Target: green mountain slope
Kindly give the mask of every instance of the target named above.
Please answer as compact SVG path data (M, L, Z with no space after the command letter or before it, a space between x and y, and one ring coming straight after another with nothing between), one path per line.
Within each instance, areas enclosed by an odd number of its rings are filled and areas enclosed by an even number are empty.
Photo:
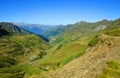
M115 29L120 28L120 18L116 20L108 26L105 30L111 30Z
M82 21L75 24L66 26L64 27L64 31L56 36L55 38L55 42L54 40L53 43L62 42L60 41L64 42L68 42L73 41L79 39L81 38L79 37L90 36L91 36L102 30L112 23L112 21L104 20L94 23L91 23Z
M96 35L101 31L107 26L111 23L111 21L103 20L104 21L100 21L95 23L83 22L81 22L71 25L66 26L62 29L65 29L61 33L54 37L53 36L54 40L50 42L54 45L49 49L47 50L48 54L42 59L39 61L38 65L49 66L51 65L57 67L55 66L60 66L65 64L72 60L73 59L80 56L80 55L84 53L89 41Z
M117 30L120 28L107 30L107 29L116 23L116 20L108 23L104 22L97 22L93 24L93 23L88 24L88 27L85 23L85 29L83 25L83 30L81 29L80 28L78 32L90 32L88 34L84 33L79 39L75 34L77 34L77 31L75 31L77 29L71 30L74 28L68 28L72 31L66 30L65 32L61 33L63 35L58 34L55 38L57 39L58 38L64 39L71 35L71 36L73 35L78 39L73 40L67 39L68 42L62 40L58 42L54 42L53 40L53 47L47 50L47 55L40 60L34 62L37 63L34 65L39 66L41 67L39 68L43 68L44 72L41 72L40 75L37 75L33 77L44 78L44 77L51 78L84 78L97 78L95 77L104 78L119 78L119 70L117 70L113 68L110 67L111 63L111 60L113 60L113 64L116 66L120 66L119 65L120 56L119 58L120 51L119 53L120 46L119 48L120 43L119 42L120 38L119 35L111 35L106 32L109 32L115 30ZM96 29L98 30L100 26L103 26L98 32ZM108 26L106 27L105 28L103 25L107 24ZM55 69L58 68L60 69L54 70L56 71L50 69ZM67 36L64 35L66 32ZM105 21L107 20L102 20ZM119 33L118 31L116 32ZM115 26L116 28L116 25ZM62 37L63 36L65 37ZM77 57L79 58L76 58Z
M119 48L120 35L119 30L120 32L119 23L120 23L119 18L118 20L112 21L104 20L93 23L88 22L84 22L84 21L69 25L56 28L54 30L46 31L46 33L43 34L45 34L51 39L49 43L45 42L41 37L35 34L31 33L12 24L0 24L0 78L72 78L83 78L81 77L88 78L97 78L95 77L102 78L109 78L107 77L114 78L119 78L119 64L120 60L119 53L120 46ZM50 32L50 33L47 34L47 32Z
M109 35L116 36L120 36L120 19L118 19L116 20L103 31L104 32Z
M1 22L0 25L0 29L5 29L7 31L12 34L12 33L16 34L15 33L19 34L17 33L29 33L29 32L23 29L22 29L11 23L3 22Z
M107 27L104 31L105 32L100 32L97 36L93 37L93 39L87 44L89 44L84 54L81 56L73 60L59 69L58 69L55 71L50 71L46 74L41 76L37 76L35 77L39 77L58 78L120 78L120 42L120 36L116 34L117 33L118 34L118 30L120 27L117 27L116 29L116 21L118 25L120 22L120 20L118 23L118 20L115 20L114 22ZM111 28L111 26L115 29L109 29L109 27ZM112 33L111 34L109 34L106 32L111 32ZM112 32L110 31L114 31L116 32ZM73 51L74 53L76 52L74 51ZM113 33L115 33L115 34L112 34ZM64 54L63 56L65 56Z
M1 34L0 41L0 78L23 78L25 73L26 72L30 69L28 68L33 68L32 65L32 61L35 60L40 59L47 53L45 52L49 45L41 38L38 35L32 34L29 32L25 30L18 27L17 26L10 23L7 23L3 22L5 23L0 23L0 36Z
M120 41L120 37L119 36L115 37L116 36L110 36L105 34L101 34L100 36L99 34L99 39L98 43L93 46L87 48L86 52L81 56L80 57L73 60L72 61L61 68L53 72L49 72L50 74L51 75L46 75L46 77L51 78L84 78L82 77L87 78L97 78L95 77L102 78L118 78L120 77L119 70L120 72L119 68L120 56L119 58L120 52L120 43L117 43ZM111 61L112 60L114 61Z

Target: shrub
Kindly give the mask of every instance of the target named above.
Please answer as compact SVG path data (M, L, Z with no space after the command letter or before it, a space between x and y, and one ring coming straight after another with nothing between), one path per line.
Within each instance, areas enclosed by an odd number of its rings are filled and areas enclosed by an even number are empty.
M99 42L98 36L96 36L91 40L90 41L88 44L88 46L92 46L96 44L97 44L98 40Z

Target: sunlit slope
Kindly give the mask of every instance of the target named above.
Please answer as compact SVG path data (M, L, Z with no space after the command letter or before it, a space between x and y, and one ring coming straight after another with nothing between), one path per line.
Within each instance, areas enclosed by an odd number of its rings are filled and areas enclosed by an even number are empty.
M119 78L120 76L119 69L120 55L119 57L120 53L120 37L118 36L111 36L103 34L102 34L98 36L99 41L95 44L92 46L88 47L85 53L81 56L80 57L73 60L72 61L61 68L54 72L50 73L52 75L46 75L46 77L51 78L84 78L82 77L87 78L97 78L95 77L102 78ZM114 61L111 61L112 60Z
M119 66L120 68L119 62L120 64L120 38L119 29L120 27L117 26L117 29L116 26L117 25L119 25L120 21L118 23L118 20L116 20L111 24L102 32L97 35L98 36L93 37L93 39L89 41L88 46L88 47L83 55L78 58L75 59L70 62L61 68L57 70L52 72L53 71L49 72L50 75L43 76L43 77L54 78L84 78L82 77L87 78L97 78L95 77L102 78L120 78L120 74L119 70L120 72ZM111 28L112 25L113 29L108 29L110 28L109 27Z
M96 23L84 22L84 21L76 23L72 25L69 25L64 27L64 31L57 35L53 41L53 43L57 44L55 43L62 43L60 42L64 43L68 43L75 40L80 40L78 39L88 36L86 37L90 37L96 34L97 33L98 33L104 29L113 22L111 21L105 20L101 20L103 21L95 22Z
M36 69L39 69L37 68L33 66L32 65L32 61L39 59L41 59L45 54L46 56L46 52L45 52L49 45L41 38L37 35L33 34L30 33L24 30L24 31L18 27L10 23L3 23L1 24L0 22L0 36L1 34L0 39L0 78L23 78L25 76L29 76L27 75L31 72L29 71L31 68L31 71L37 71ZM38 70L40 72L41 70L40 69ZM35 74L34 72L33 74Z
M53 46L47 50L47 55L40 60L36 61L37 64L36 65L45 67L49 66L49 67L54 69L55 68L66 64L72 60L82 55L83 54L84 54L90 40L106 27L111 23L111 21L103 20L104 21L95 22L97 23L82 22L71 25L65 26L63 31L59 34L56 36L54 36L52 41L51 42Z

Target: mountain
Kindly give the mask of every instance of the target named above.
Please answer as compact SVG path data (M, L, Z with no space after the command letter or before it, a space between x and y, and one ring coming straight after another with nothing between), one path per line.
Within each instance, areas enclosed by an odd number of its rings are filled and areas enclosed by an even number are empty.
M120 19L118 19L116 20L103 31L104 32L109 35L116 36L120 36Z
M61 25L62 26L57 26L51 27L43 31L39 34L29 33L29 31L19 27L16 28L16 25L12 24L11 26L7 27L8 24L2 25L1 24L0 33L1 37L0 38L0 78L53 78L84 78L115 78L119 78L120 76L120 56L119 58L120 52L120 26L119 28L120 20L118 19L113 21L109 21L105 19L104 20L92 23L91 22L81 21L74 24L69 24L65 26ZM51 41L47 42L45 41L44 37L46 38L46 37Z
M65 61L63 61L64 66L61 67L61 64L60 67L61 68L54 70L56 71L51 70L48 72L40 74L42 75L34 76L40 78L38 77L45 78L43 77L52 78L120 78L120 43L120 29L119 25L120 21L119 19L114 21L113 21L107 24L108 26L102 30L98 33L96 34L88 41L84 39L83 41L74 41L68 43L63 45L61 45L56 48L54 47L52 50L53 52L49 53L45 58L41 59L45 61L46 60L47 62L45 63L50 64L52 63L53 65L55 64L59 66L59 65L62 61L60 60L66 57L67 52L69 56ZM87 41L86 49L83 49L83 51L81 51L76 48L76 47L82 48L79 45L80 42L85 44ZM101 23L102 22L93 23L96 25L96 24L100 25ZM70 49L71 49L73 53L71 56ZM77 55L77 52L75 51L79 51L79 53ZM54 60L56 62L53 62L53 58ZM75 45L75 43L76 43L78 44ZM49 56L52 55L53 57ZM93 25L89 24L90 25L92 26ZM85 37L83 36L82 36L83 38ZM87 36L86 33L85 35ZM60 61L58 62L59 59ZM104 25L106 25L105 23ZM90 34L92 34L91 32ZM74 44L72 43L74 42ZM69 49L68 47L69 45ZM103 23L102 24L103 26ZM93 29L94 31L94 28ZM73 47L70 47L71 46Z
M51 40L51 38L62 32L64 30L64 26L62 25L46 25L34 24L30 24L22 22L23 23L13 23L18 26L19 26L19 27L27 30L37 34L40 35L41 35L48 39L49 40Z
M52 25L46 25L34 24L30 24L22 22L23 23L13 23L18 26L19 26L19 27L30 31L34 33L39 34L43 33L43 32L48 30L49 29L55 27Z
M119 58L120 50L120 45L119 47L120 43L119 44L120 40L120 36L114 37L115 36L111 36L104 34L100 34L99 36L99 40L94 46L90 47L88 47L85 53L81 56L80 57L73 60L72 61L61 68L55 71L50 73L50 75L43 76L43 77L54 78L120 78L120 56Z
M29 33L23 29L22 29L15 25L11 23L3 22L1 22L0 25L0 29L4 29L10 33Z
M28 68L32 68L33 60L41 59L45 54L46 56L46 50L49 46L50 45L46 42L39 36L35 34L31 33L29 33L29 31L24 30L13 24L11 23L4 22L0 23L0 36L3 36L1 37L0 38L0 78L23 78L25 73L30 69Z
M5 30L0 28L0 38L1 36L10 35L8 34L10 33Z
M96 35L100 33L102 30L103 32L103 27L104 25L104 29L112 23L112 21L105 21L107 20L103 21L105 20L97 22L96 23L84 22L80 22L73 24L61 27L58 31L62 31L61 32L54 36L53 35L51 42L50 40L51 46L47 51L47 55L40 60L35 61L35 65L37 65L41 67L39 68L44 68L49 67L49 69L54 69L60 66L63 66L68 63L72 60L76 58L82 56L80 55L84 54L88 46L88 45L93 46L98 40ZM97 28L100 27L102 28L96 31L96 27ZM90 40L94 38L94 37L96 38L92 41Z
M63 32L64 32L64 27L66 26L62 25L57 25L59 26L55 26L48 29L41 33L41 35L45 36L47 38L51 41L52 38Z
M112 23L112 24L108 26L105 30L111 30L115 29L120 28L120 18L116 20Z
M60 41L64 42L68 42L78 39L80 39L80 37L85 36L91 36L98 32L103 30L104 29L109 25L113 22L112 21L104 20L94 23L86 22L84 21L78 22L72 25L68 25L58 30L62 30L62 32L56 36L55 35L53 43L62 42Z

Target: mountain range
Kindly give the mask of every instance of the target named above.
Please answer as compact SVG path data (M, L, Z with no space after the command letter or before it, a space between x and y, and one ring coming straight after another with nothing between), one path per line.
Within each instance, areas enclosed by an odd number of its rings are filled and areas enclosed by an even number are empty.
M74 24L62 25L58 25L54 26L48 25L31 24L23 23L15 23L1 22L0 25L0 78L120 78L120 25L120 19L115 20L111 21L105 19L100 21L92 23L91 22L81 21Z

